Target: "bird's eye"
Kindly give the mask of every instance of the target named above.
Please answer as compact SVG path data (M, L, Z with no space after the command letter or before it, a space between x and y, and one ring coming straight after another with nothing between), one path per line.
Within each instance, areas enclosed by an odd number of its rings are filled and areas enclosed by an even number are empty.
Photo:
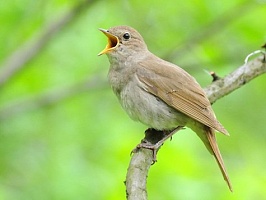
M123 38L127 40L130 38L130 35L127 31L125 34L124 32Z

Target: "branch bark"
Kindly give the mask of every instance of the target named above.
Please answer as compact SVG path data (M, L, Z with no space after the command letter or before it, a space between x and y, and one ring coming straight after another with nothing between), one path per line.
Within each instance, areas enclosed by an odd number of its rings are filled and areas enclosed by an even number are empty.
M216 81L211 84L204 89L211 103L213 103L217 100L225 96L247 83L258 76L264 74L266 71L266 67L265 54L245 64L223 78ZM127 173L126 182L127 200L147 200L147 194L146 185L149 169L153 162L153 155L151 150L145 149L139 149L132 157L129 165ZM146 141L150 138L145 137ZM152 139L150 142L152 143Z

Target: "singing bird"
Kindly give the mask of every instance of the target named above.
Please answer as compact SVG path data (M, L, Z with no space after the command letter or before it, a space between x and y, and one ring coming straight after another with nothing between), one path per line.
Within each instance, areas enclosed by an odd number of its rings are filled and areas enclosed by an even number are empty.
M134 29L128 26L116 26L107 30L103 29L98 29L106 35L108 39L108 43L104 50L97 55L107 54L110 64L108 76L109 82L122 107L133 120L139 121L149 127L159 131L172 131L179 127L186 126L193 130L203 142L210 153L214 155L225 180L232 192L232 187L224 165L224 163L217 144L215 134L215 130L226 135L229 135L227 131L216 118L210 103L204 91L194 78L183 69L152 54L148 49L142 36Z

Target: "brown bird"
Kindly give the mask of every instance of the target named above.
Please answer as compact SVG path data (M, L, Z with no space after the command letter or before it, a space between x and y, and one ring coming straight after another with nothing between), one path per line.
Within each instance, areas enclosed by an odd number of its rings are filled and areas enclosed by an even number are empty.
M178 127L186 126L192 129L201 139L211 154L213 154L228 185L232 192L232 187L224 165L224 163L217 144L215 134L215 130L229 136L227 131L216 118L209 101L204 91L193 77L181 68L156 56L149 51L141 35L133 28L126 26L117 26L107 30L99 29L108 37L108 43L105 49L99 53L99 55L106 54L110 63L110 67L108 75L109 82L113 90L127 114L134 120L139 121L156 130L169 132L174 130Z

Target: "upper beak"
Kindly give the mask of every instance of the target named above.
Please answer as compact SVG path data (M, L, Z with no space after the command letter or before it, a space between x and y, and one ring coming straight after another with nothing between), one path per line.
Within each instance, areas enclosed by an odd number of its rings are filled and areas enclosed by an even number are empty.
M107 31L107 30L99 28L100 31L104 33L107 37L108 39L108 43L105 48L106 49L104 49L97 55L99 56L108 52L117 47L119 43L119 41L118 37L115 36Z

